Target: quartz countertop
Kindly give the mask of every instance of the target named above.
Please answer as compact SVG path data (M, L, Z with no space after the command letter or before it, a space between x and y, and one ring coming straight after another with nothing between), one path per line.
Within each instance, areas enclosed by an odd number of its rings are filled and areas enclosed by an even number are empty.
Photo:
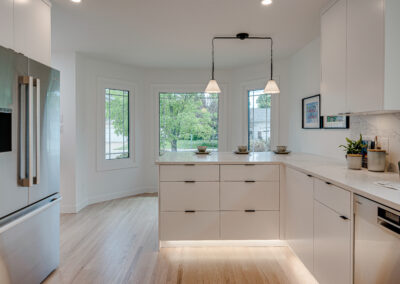
M192 152L187 152L171 153L169 152L159 157L156 163L160 165L171 164L271 164L282 164L318 178L322 179L340 187L400 211L400 190L390 189L374 184L377 181L387 181L395 183L400 183L400 178L398 173L382 173L370 172L366 169L360 170L348 170L345 161L338 160L326 157L316 155L301 153L291 153L287 155L278 155L271 152L251 153L247 155L239 155L228 152L213 152L208 155L197 155Z

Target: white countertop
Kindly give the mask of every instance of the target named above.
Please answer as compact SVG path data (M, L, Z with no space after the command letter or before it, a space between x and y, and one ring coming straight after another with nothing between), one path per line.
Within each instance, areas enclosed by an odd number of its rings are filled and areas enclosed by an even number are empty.
M340 161L325 157L315 155L299 153L292 153L288 155L277 155L271 152L253 153L246 155L238 155L228 152L214 152L209 155L196 155L191 152L168 153L158 158L155 164L241 164L246 163L269 164L283 164L287 166L330 182L338 186L398 210L400 210L400 190L389 189L381 186L375 185L374 182L379 181L387 181L395 183L400 183L400 176L396 173L378 173L370 172L365 169L359 171L347 169L345 161Z

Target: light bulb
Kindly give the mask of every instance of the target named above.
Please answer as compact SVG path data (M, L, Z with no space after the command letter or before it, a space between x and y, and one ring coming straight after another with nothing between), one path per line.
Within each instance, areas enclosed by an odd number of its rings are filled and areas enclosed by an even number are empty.
M262 5L266 6L272 4L272 0L262 0L261 3Z

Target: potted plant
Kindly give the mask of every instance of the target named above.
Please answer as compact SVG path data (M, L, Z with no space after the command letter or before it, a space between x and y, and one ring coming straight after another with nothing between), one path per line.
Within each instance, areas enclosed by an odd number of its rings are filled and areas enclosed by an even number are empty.
M362 141L362 136L360 133L360 138L357 140L352 140L346 137L347 145L341 145L338 147L344 148L346 152L347 165L349 169L358 170L360 170L362 166L362 154L361 156L362 151L365 146Z

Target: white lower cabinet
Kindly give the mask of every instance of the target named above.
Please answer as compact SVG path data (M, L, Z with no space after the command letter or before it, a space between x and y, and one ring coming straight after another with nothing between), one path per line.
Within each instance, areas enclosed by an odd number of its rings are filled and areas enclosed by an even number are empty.
M352 282L351 271L351 219L345 219L339 214L323 204L317 201L314 201L314 275L320 284L338 284L336 283L346 284Z
M296 254L308 269L309 271L313 272L313 232L314 228L313 221L313 178L308 176L305 174L290 168L286 168L286 191L285 206L286 210L285 214L286 232L286 238L290 246Z
M279 239L279 211L254 211L249 212L241 211L224 211L220 213L221 215L221 239L228 240L274 240Z
M160 239L165 241L178 240L218 240L220 227L219 220L219 211L207 212L195 211L197 212L160 212Z

